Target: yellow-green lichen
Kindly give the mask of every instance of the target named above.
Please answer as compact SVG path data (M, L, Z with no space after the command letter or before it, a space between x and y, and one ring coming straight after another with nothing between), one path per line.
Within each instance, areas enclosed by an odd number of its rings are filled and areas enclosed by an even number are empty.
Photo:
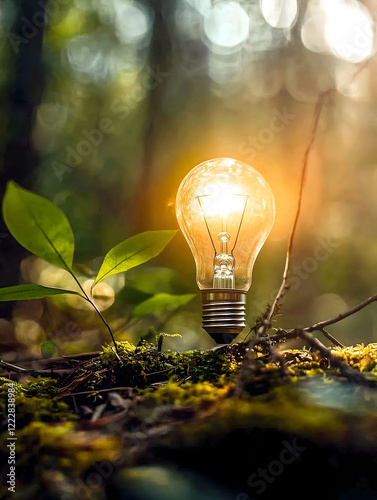
M162 403L171 403L182 406L190 405L198 409L205 408L214 404L228 397L234 389L234 383L229 383L225 385L216 385L209 382L199 382L195 383L189 382L182 384L171 382L169 383L156 389L155 391L146 393L146 395Z
M337 347L332 350L332 353L342 358L347 364L347 365L360 371L361 372L368 372L377 373L377 343L372 343L365 346L363 344L341 348Z
M99 431L86 431L77 429L73 422L65 422L53 424L49 424L42 422L32 422L17 432L17 439L16 448L17 464L21 466L36 456L41 464L43 456L50 456L49 463L56 468L69 469L72 476L77 476L86 470L94 463L104 461L114 461L119 458L121 451L120 441L115 436L105 434ZM6 438L4 434L0 440L5 445Z
M227 397L218 401L210 415L205 413L203 418L196 419L195 422L185 424L180 431L183 438L192 444L201 441L204 437L225 435L234 430L267 429L274 429L287 433L313 438L322 442L336 442L341 443L348 438L350 424L356 433L360 433L360 442L366 435L370 441L373 435L377 444L377 434L375 430L371 432L377 425L377 407L375 403L363 412L358 408L349 408L335 405L329 406L311 397L309 388L305 391L296 384L289 384L274 389L267 394L255 397L244 395L242 399ZM337 381L333 384L341 386ZM367 414L369 419L364 419Z
M0 411L5 414L8 403L8 392L11 383L14 390L15 407L17 418L17 427L20 428L28 424L32 421L38 421L51 422L68 419L73 421L76 417L65 403L54 399L58 392L55 379L45 378L39 377L39 378L20 384L5 378L0 378Z
M127 359L131 354L135 352L136 346L127 341L116 342L118 352L121 359ZM111 343L111 345L107 345L103 347L103 350L100 355L100 360L104 363L112 363L118 361L115 351L114 347Z
M211 382L216 383L224 376L227 382L234 381L244 356L246 345L241 343L216 350L201 351L197 350L178 352L170 351L160 352L155 345L142 340L136 347L128 342L117 342L120 362L115 353L114 346L105 346L101 355L87 365L85 373L77 373L77 379L84 375L80 390L95 390L119 385L144 388L156 382L169 381ZM300 376L330 376L339 375L339 368L333 367L329 361L317 352L305 349L288 349L280 351L290 377ZM266 353L258 352L252 364L251 377L252 392L268 392L271 388L284 382L278 361L266 361ZM331 353L342 357L349 366L368 373L369 377L377 379L377 344L342 349L336 348Z

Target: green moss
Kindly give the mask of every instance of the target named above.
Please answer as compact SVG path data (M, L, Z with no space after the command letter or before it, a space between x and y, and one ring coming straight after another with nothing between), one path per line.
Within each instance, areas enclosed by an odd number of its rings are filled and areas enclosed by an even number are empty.
M105 346L101 355L87 365L84 373L79 371L76 376L78 380L82 377L83 381L79 383L80 390L96 390L120 385L144 388L154 383L171 381L176 382L190 381L194 383L201 382L209 382L217 384L221 377L227 383L234 381L244 356L246 345L241 343L228 346L221 349L204 351L196 350L180 352L169 351L159 352L155 345L143 340L136 346L128 342L116 342L121 361L117 359L113 345ZM339 375L339 370L330 366L328 360L317 353L306 349L288 349L281 351L290 377ZM258 360L254 361L250 376L249 392L257 394L267 392L274 387L285 383L277 362L267 363L264 358L266 351L257 352ZM348 347L343 349L333 348L333 354L341 356L349 366L367 373L369 377L377 379L377 343L367 346Z
M113 345L105 346L102 353L86 367L86 371L90 370L93 374L83 383L88 390L94 390L118 385L144 388L155 381L166 381L173 378L175 381L188 379L193 382L209 381L215 382L221 377L231 378L236 372L242 360L239 350L230 346L223 350L211 351L195 351L175 352L171 351L159 352L155 345L142 340L138 345L134 346L128 342L117 342L118 351L121 361L117 359Z
M135 352L136 346L127 341L117 342L117 349L121 359L128 359L130 355ZM114 363L118 362L115 351L114 347L112 344L104 347L99 359L105 364ZM153 346L151 343L151 347Z
M228 399L223 402L215 417L217 430L222 432L233 429L263 428L267 429L271 428L293 433L298 434L311 435L315 434L332 436L334 433L341 434L345 433L347 429L344 421L342 421L340 412L333 409L326 409L301 402L298 405L296 398L292 398L288 396L290 395L279 392L274 399L266 401L259 401Z
M377 445L377 436L375 431L377 424L377 398L372 402L367 400L370 394L367 390L363 396L355 387L355 392L351 395L346 388L350 385L333 381L329 383L315 377L317 388L312 385L306 387L301 384L302 380L298 383L291 383L274 388L269 393L257 396L247 396L245 393L242 399L230 397L219 397L210 414L204 412L193 421L182 426L179 432L183 441L193 446L212 438L217 439L234 431L265 430L277 430L281 432L309 438L319 442L328 443L343 443L350 438L350 427L359 437L359 443L370 444L373 439ZM329 384L333 389L326 395L326 389Z
M243 457L259 438L259 450L275 443L278 435L303 437L302 443L311 442L323 445L334 444L343 448L356 437L359 448L377 445L377 391L349 382L319 354L306 349L287 349L281 351L288 372L283 372L278 362L271 362L263 349L259 350L246 378L245 389L239 399L235 397L236 377L245 352L245 344L236 344L213 351L159 352L155 345L142 341L136 346L124 341L117 344L121 362L116 357L113 346L106 346L98 357L82 364L67 378L56 381L48 378L35 379L23 384L14 383L17 415L17 464L19 477L29 478L28 473L42 479L43 488L47 483L57 498L63 495L56 485L59 481L63 488L90 473L90 466L96 462L117 460L121 453L127 464L150 458L158 445L180 451L186 446L197 453L196 458L206 460L204 453L206 447L217 455L216 446L230 446L231 453L226 453L218 460L233 456ZM83 423L80 427L72 421L75 417L64 403L58 401L57 396L60 390L77 392L117 386L143 388L136 397L132 397L128 411L113 417L107 414L102 422ZM377 378L377 344L332 349L333 354L340 356L351 367ZM5 409L9 380L2 378L0 382L0 406ZM0 439L0 457L5 463L6 437L5 433ZM104 399L95 401L94 406L107 401L102 393ZM236 447L231 448L234 436L238 439ZM258 453L254 463L259 467Z
M155 399L160 402L183 406L190 405L197 409L202 409L211 406L228 397L234 389L234 384L232 383L215 385L209 382L198 382L196 383L188 382L182 385L174 382L169 382L169 383L156 389L155 391L146 393L146 396Z
M51 398L55 397L59 391L55 379L39 377L32 381L28 381L22 385L22 391L26 397Z
M254 363L247 380L242 398L238 399L234 397L235 381L228 375L213 381L178 383L171 381L146 395L162 404L171 404L193 407L197 413L194 423L182 426L183 436L193 443L200 443L204 435L222 435L237 429L276 429L282 432L298 434L320 440L340 442L348 437L350 423L361 436L377 436L373 429L377 424L377 393L367 388L352 384L339 376L339 371L329 366L328 360L320 357L317 353L303 349L282 351L290 376L282 378L282 373L277 363L266 363L261 359ZM372 372L377 369L373 363L376 350L374 346L358 347L353 348L337 349L333 351L342 356L346 363L364 372L366 367Z
M77 473L81 473L91 466L95 462L105 460L116 460L120 454L120 444L116 437L107 435L100 432L77 430L73 422L66 422L54 424L47 424L43 422L33 422L17 433L18 443L15 451L21 452L24 447L33 442L33 453L38 454L53 455L57 457L58 465L63 468L69 468L73 470Z
M7 378L3 377L0 377L0 405L4 403L7 399L8 398L8 394L9 384L11 384L15 394L19 394L24 391L23 390L23 386L20 384L16 382L12 381ZM3 406L0 407L3 408Z
M30 381L28 381L22 384L12 381L4 377L0 377L0 398L3 398L7 396L9 387L9 384L12 384L13 389L16 394L23 394L28 397L51 398L57 396L58 390L56 380L48 377L39 377Z
M328 360L323 358L316 352L310 351L304 348L305 349L286 349L281 353L284 357L287 368L293 374L300 373L309 376L324 374L326 371L330 371Z
M220 351L190 351L179 353L167 351L164 353L168 362L174 367L173 374L179 378L188 377L194 381L216 381L222 376L231 376L237 371L239 364L233 356L225 354Z
M5 378L0 378L0 411L6 413L9 386L11 382L15 395L15 403L17 419L17 427L20 428L28 424L32 421L36 421L53 422L61 420L72 420L76 418L67 405L63 402L54 399L59 390L54 379L38 377L37 379L20 384Z
M118 384L136 387L145 387L153 378L148 379L147 374L151 374L169 369L163 354L157 351L156 347L152 344L142 340L136 347L128 342L117 342L118 352L121 360L120 362L116 356L113 345L105 346L99 357L92 362L90 369L93 373L88 382L87 389L95 389L114 386Z

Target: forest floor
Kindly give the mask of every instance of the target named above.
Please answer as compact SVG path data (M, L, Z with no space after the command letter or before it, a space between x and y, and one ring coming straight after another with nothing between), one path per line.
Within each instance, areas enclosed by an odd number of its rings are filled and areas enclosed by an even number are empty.
M142 341L136 346L124 341L118 343L119 361L112 346L105 346L102 352L47 360L23 366L24 371L10 368L2 372L0 391L1 431L0 468L3 479L0 497L25 500L116 499L139 500L199 500L203 499L240 500L263 498L313 498L350 500L377 499L377 344L332 348L330 358L309 348L286 349L283 344L275 344L273 356L267 342L248 352L246 343L238 343L207 351L161 352L156 345ZM10 390L15 393L16 435L10 438L7 402ZM15 492L11 491L10 461L13 441L15 445ZM246 353L250 359L243 366L243 376L238 375Z

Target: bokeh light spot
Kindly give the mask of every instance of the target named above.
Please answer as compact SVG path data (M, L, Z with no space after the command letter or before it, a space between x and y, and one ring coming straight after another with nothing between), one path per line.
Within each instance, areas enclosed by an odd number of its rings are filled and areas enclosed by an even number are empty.
M105 47L104 40L94 34L78 36L70 41L67 47L67 58L71 69L77 73L88 76L94 80L100 80L104 79L107 73L107 58L104 52Z
M116 32L120 41L127 44L139 44L149 38L151 33L152 21L152 17L147 9L139 3L129 2L123 2L116 6L115 22Z
M113 289L108 283L100 282L93 289L93 300L100 311L103 311L109 308L114 302L115 298L115 294ZM91 287L95 280L87 280L83 285L85 291L89 296L91 292Z
M333 0L335 1L319 5L313 3L309 10L309 14L301 29L301 35L302 41L306 48L312 51L323 53L328 52L347 62L358 63L367 59L374 53L374 23L368 10L363 4L354 0L345 1L343 0Z
M323 28L326 22L327 17L325 12L321 11L309 17L305 20L301 28L301 38L304 45L307 49L313 52L322 53L327 52L327 45Z
M367 9L360 4L334 4L332 7L331 2L328 7L329 14L325 26L325 37L330 51L338 57L346 61L356 63L363 61L372 55L373 45L374 31L373 21Z
M277 28L289 28L293 26L295 22L297 15L297 0L261 0L261 10L263 15L265 19L272 27Z
M204 31L207 38L210 43L210 48L215 51L219 48L232 49L237 48L247 39L249 32L249 18L246 12L239 3L231 1L216 4L207 12L204 18Z

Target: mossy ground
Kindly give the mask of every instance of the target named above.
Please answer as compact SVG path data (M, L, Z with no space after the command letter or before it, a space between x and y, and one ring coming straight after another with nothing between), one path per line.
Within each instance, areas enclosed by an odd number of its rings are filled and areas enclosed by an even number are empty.
M259 351L241 397L236 399L237 374L245 353L246 345L236 344L211 351L161 352L152 344L142 341L136 346L127 342L117 343L121 362L117 358L112 346L107 346L97 358L83 364L61 379L40 378L16 385L18 494L11 498L34 499L81 498L110 499L109 492L129 491L124 471L141 465L170 467L178 465L200 473L235 494L244 494L243 500L260 497L249 476L276 460L285 442L298 442L305 451L284 474L276 476L260 498L272 498L292 481L302 485L302 478L310 482L310 471L341 479L340 471L353 470L353 484L345 479L329 491L322 492L322 498L341 498L347 492L355 490L361 499L361 490L377 496L377 484L371 471L377 462L377 389L350 383L320 355L308 349L281 350L287 368L284 377L279 365L269 359L265 352ZM377 344L332 349L332 354L339 356L352 368L377 381ZM9 380L0 378L0 409L4 418ZM3 417L4 432L1 437L1 473L6 472L6 422ZM97 471L105 462L112 473L105 476ZM97 484L87 479L97 473ZM7 492L4 484L0 495L5 498Z

